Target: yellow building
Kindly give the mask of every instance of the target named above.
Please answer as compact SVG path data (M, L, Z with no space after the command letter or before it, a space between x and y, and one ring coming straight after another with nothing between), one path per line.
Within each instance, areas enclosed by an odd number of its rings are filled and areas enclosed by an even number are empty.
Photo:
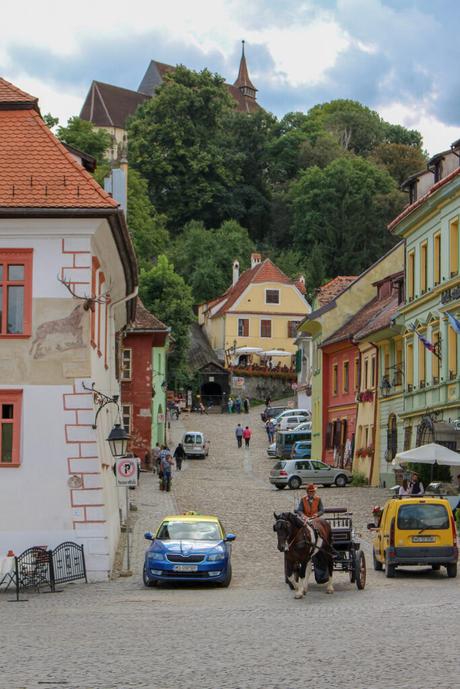
M261 353L273 350L283 351L295 356L296 348L297 326L311 310L303 294L305 289L303 280L291 281L269 258L262 261L261 254L253 253L251 257L251 268L239 275L239 261L233 261L233 283L224 294L198 306L198 319L219 359L227 365L234 362L239 363L248 363L251 356L254 363L258 363L261 358L256 352L238 353L240 348L260 349ZM288 355L275 356L271 356L271 364L291 367L292 360Z

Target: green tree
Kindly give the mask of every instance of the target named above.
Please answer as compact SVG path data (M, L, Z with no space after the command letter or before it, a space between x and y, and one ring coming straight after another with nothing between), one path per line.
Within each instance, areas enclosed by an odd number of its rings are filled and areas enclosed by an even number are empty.
M45 113L47 114L43 115L43 120L48 128L53 129L59 122L59 118L55 117L50 113Z
M371 158L375 163L384 167L396 181L399 185L411 175L425 168L427 160L421 149L417 147L406 144L392 143L382 143L373 152Z
M197 74L180 65L173 73L167 75L164 82L157 90L154 98L147 100L137 111L129 123L130 160L147 180L151 199L158 211L167 215L169 228L176 233L191 219L201 220L208 226L216 226L224 219L241 216L244 211L233 193L234 187L240 176L240 157L235 153L229 132L224 126L225 119L234 107L222 78L205 70Z
M59 126L57 132L57 136L61 141L82 151L94 157L99 165L106 161L106 153L112 144L112 137L105 129L96 129L92 123L75 116L69 119L66 127Z
M146 182L136 170L130 169L128 173L128 211L127 220L140 267L147 269L152 265L152 261L160 254L165 253L168 247L168 232L165 226L165 218L157 213L149 198Z
M178 381L184 381L187 377L187 371L186 358L189 341L189 328L194 319L192 307L193 301L191 289L185 282L182 277L175 272L173 264L169 262L165 255L160 255L156 264L147 270L141 270L140 279L140 295L146 307L150 310L162 321L171 328L174 343L173 350L169 358L169 368Z
M238 259L241 271L249 266L250 255L254 247L247 230L239 225L236 221L226 221L217 229L206 229L202 222L193 221L186 226L182 234L176 241L172 249L171 253L178 272L191 287L195 303L200 303L223 293L231 285L233 260Z
M343 274L358 274L367 267L393 245L394 241L386 228L387 224L403 205L404 197L397 191L395 182L389 174L372 163L359 157L344 157L336 160L322 170L316 167L303 171L290 190L294 217L294 248L307 254L317 245L322 255L323 273L328 276Z

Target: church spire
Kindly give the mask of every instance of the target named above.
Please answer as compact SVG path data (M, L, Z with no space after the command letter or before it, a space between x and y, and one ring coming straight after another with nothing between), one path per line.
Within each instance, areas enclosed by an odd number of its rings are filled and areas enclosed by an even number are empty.
M234 86L238 88L244 97L245 96L256 100L256 92L257 90L250 80L245 56L245 42L243 39L242 44L242 53L240 63L238 76L234 84Z

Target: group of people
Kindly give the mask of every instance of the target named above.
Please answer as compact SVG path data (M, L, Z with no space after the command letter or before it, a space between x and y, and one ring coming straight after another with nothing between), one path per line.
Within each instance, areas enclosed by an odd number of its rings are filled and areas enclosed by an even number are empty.
M243 427L239 422L235 430L235 435L237 442L237 448L241 448L244 439L245 447L249 448L250 441L252 434L252 429L248 426Z
M230 396L227 401L227 405L228 413L241 413L243 409L245 413L249 413L250 404L248 396L242 400L239 396L234 399Z
M417 473L413 472L410 480L405 479L403 480L398 492L399 496L424 496L424 486L419 477Z
M167 445L161 445L158 443L152 450L153 462L153 471L158 473L160 484L160 490L169 492L171 488L172 472L174 467L179 471L181 470L183 461L186 455L182 443L179 443L173 454Z

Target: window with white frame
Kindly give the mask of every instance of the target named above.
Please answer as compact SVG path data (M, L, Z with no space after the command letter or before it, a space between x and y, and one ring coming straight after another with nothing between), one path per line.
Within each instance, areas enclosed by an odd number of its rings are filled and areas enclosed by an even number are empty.
M265 292L265 303L268 304L279 304L280 302L279 290L277 289L266 289Z
M124 404L126 405L122 405L122 422L124 430L129 434L131 434L132 428L132 405L128 404Z
M122 356L122 380L132 380L132 349L124 349Z

